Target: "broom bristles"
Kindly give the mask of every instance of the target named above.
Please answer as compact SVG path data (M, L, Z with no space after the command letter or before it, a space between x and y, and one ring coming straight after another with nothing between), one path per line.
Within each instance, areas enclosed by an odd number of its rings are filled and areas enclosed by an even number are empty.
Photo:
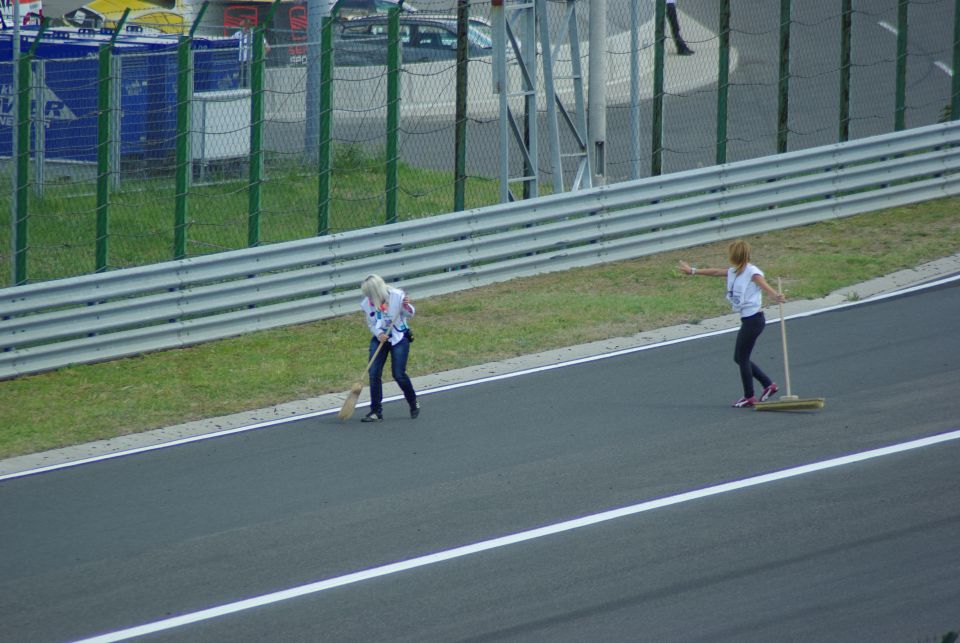
M798 398L794 397L793 399L782 399L758 403L753 407L759 411L778 411L801 410L814 410L824 408L825 402L825 398Z
M357 381L352 387L341 409L338 414L339 419L342 421L350 418L353 414L362 389L362 384Z

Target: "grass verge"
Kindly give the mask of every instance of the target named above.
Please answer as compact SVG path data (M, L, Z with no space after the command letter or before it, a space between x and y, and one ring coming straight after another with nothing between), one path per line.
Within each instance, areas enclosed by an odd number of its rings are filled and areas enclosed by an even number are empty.
M347 390L366 362L367 330L359 314L299 326L262 332L185 349L162 352L0 382L0 458L29 453ZM720 280L689 278L675 270L681 257L699 266L726 266L724 242L632 260L534 277L424 300L410 293L419 308L415 324L418 340L411 353L409 374L422 375L585 342L628 335L673 324L694 322L728 312ZM960 252L960 199L946 199L751 237L755 261L771 279L782 275L790 299L816 298L859 282ZM471 332L481 325L484 333Z

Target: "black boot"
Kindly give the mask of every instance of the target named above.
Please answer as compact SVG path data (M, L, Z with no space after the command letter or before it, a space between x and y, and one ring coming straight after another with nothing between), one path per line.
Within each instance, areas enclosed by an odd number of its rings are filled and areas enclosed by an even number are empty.
M667 16L671 31L678 55L685 56L692 55L694 52L685 42L681 36L680 31L680 27L675 4L670 3L666 5Z

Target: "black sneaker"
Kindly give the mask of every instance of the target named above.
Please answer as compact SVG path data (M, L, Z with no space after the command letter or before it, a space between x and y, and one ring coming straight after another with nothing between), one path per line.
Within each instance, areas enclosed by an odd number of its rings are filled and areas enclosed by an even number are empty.
M365 416L360 421L368 423L373 422L379 422L383 420L382 414L374 411L371 411Z
M419 400L415 400L415 402L410 405L410 418L415 419L420 415L420 405Z

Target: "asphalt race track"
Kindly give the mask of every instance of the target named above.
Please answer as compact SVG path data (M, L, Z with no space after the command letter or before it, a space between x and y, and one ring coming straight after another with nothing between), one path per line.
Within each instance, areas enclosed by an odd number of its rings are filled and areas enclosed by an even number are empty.
M728 408L739 393L731 333L716 334L564 367L424 394L422 416L411 422L401 401L386 404L386 422L339 424L332 413L208 440L29 475L0 478L0 641L73 641L141 626L149 641L847 641L896 642L930 640L960 627L960 285L953 283L788 321L794 393L828 398L820 412L764 413ZM770 323L756 350L757 361L783 384L778 323Z

